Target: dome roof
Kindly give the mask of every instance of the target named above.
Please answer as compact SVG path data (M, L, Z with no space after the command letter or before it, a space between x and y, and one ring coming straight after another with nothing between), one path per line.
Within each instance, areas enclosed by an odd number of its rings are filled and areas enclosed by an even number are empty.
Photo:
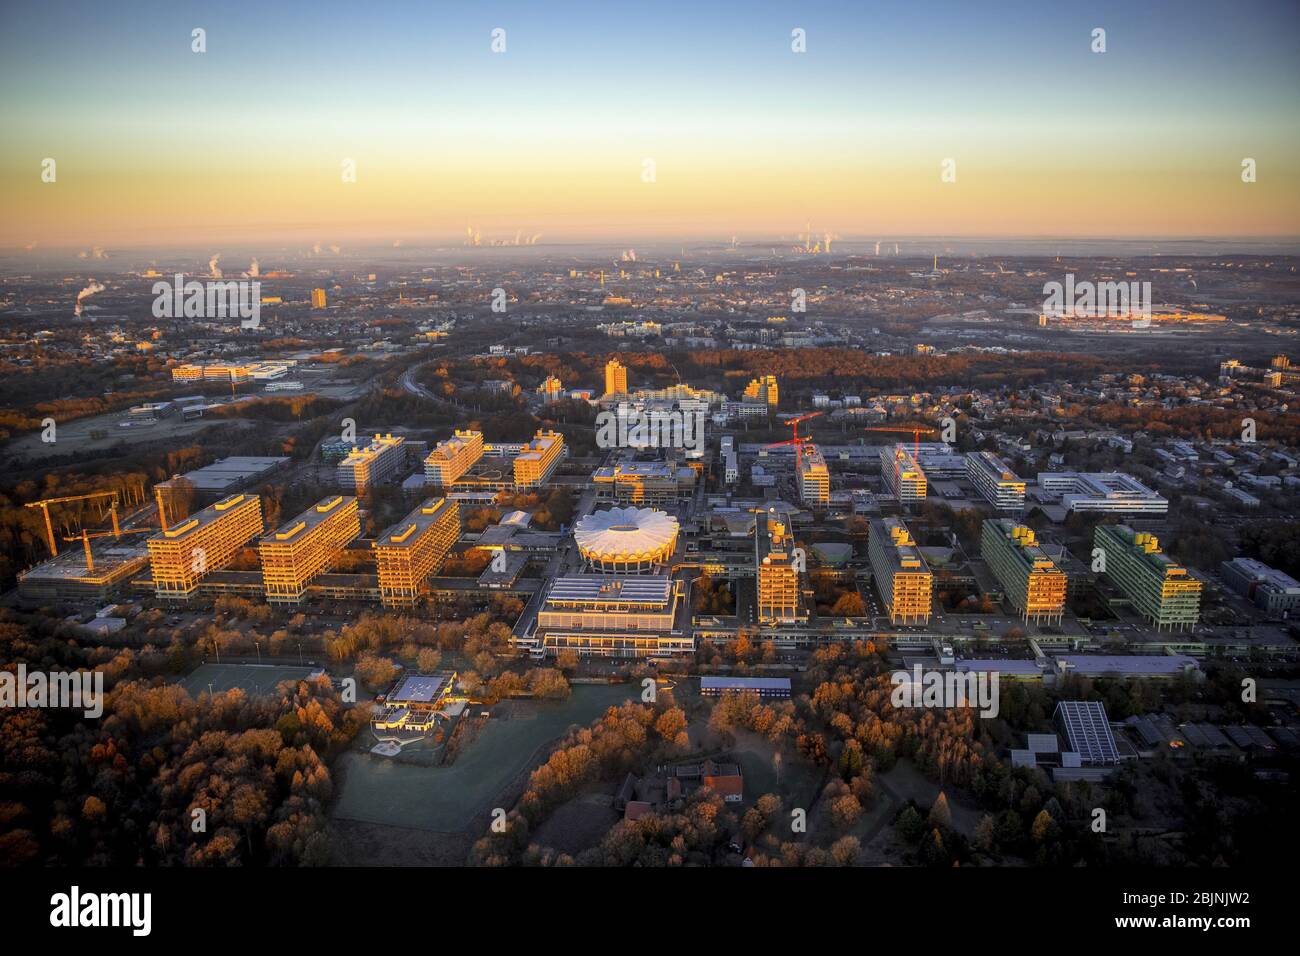
M578 520L574 533L575 540L584 555L605 559L635 559L642 556L657 555L673 547L679 530L679 520L662 511L646 508L624 507L594 512Z

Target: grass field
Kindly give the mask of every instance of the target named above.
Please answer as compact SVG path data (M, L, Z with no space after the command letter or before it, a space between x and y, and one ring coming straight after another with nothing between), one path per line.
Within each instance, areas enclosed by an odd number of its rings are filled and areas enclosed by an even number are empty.
M337 819L445 832L464 831L476 814L491 810L500 794L536 755L539 748L564 734L573 724L586 725L610 707L640 696L638 685L577 685L567 701L515 701L509 705L510 719L493 717L478 736L450 767L425 767L352 751L340 758L343 784L332 814Z
M267 695L273 693L279 681L304 679L316 668L294 665L219 664L210 663L201 665L182 681L182 685L194 697L209 690L209 684L213 692L221 692L235 688L244 689L249 695Z

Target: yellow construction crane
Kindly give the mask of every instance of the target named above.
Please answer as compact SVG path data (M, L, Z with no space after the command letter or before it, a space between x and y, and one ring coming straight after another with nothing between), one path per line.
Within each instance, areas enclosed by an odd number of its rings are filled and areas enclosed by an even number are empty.
M80 540L83 544L88 572L94 572L93 555L89 539L101 537L110 536L118 538L125 534L151 533L158 529L151 528L129 529L125 531L120 531L115 526L114 530L91 533L83 529L80 535L64 536L65 541L72 542Z
M47 540L52 556L57 556L58 551L49 510L50 505L86 500L92 500L106 497L111 498L111 511L114 534L119 532L117 512L117 504L120 496L118 491L107 491L80 495L66 496L42 500L25 504L27 508L42 508L46 528Z

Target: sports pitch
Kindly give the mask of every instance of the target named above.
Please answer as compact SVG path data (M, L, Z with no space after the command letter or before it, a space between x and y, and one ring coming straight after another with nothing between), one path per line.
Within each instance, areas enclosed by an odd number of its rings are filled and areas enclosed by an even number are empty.
M238 688L251 695L265 696L272 694L280 681L304 679L316 668L304 666L287 665L223 664L207 663L200 666L182 681L182 686L194 697L209 690L217 693Z

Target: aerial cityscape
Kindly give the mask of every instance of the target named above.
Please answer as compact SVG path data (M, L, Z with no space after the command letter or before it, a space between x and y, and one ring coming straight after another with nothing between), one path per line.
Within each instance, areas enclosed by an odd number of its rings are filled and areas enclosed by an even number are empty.
M1067 13L1021 3L800 7L766 2L621 11L585 3L354 7L139 4L139 14L69 2L70 28L39 3L13 3L0 14L6 97L0 241L0 866L45 874L124 868L287 867L1048 869L1179 873L1170 890L1209 890L1195 872L1251 873L1296 851L1300 703L1300 12L1293 2L1089 4ZM74 885L50 925L110 926ZM1188 919L1116 893L1102 916ZM1250 927L1250 907L1188 909L1228 927Z

